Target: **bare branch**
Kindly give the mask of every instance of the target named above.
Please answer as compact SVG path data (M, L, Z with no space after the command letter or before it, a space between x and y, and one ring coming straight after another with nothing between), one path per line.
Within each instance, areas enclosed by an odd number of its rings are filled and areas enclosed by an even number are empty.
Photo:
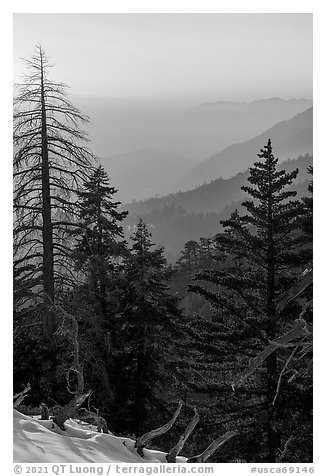
M233 430L227 432L217 439L212 442L204 451L204 452L196 456L192 457L187 460L187 463L203 463L219 448L236 435L238 432L237 430Z
M72 416L88 397L91 393L91 389L85 393L80 394L75 396L73 400L72 400L66 405L58 410L55 414L54 419L53 417L53 422L57 424L60 429L64 431L65 430L64 426L64 422Z
M297 348L296 346L287 360L280 373L278 380L276 392L273 400L272 404L274 407L277 398L279 394L282 377L284 374L290 362L294 356L297 350L298 350L298 345Z
M302 319L298 319L293 327L285 334L277 339L269 345L261 352L255 357L250 365L244 375L242 375L238 382L233 382L233 389L239 386L256 371L259 366L266 360L268 356L274 352L280 345L286 345L292 341L302 337L306 335L306 324Z
M27 393L31 390L31 386L29 382L26 387L19 393L14 395L13 398L14 401L13 408L17 408L20 405L27 395Z
M294 300L301 294L310 286L312 285L313 277L313 271L310 267L295 284L288 290L281 295L278 301L276 308L276 313L279 313L286 307L288 303Z
M282 462L287 452L291 442L293 441L294 437L295 436L291 435L286 442L282 451L279 452L276 458L276 463L278 463Z
M176 456L179 454L188 438L193 431L200 419L197 411L195 407L194 410L195 413L192 419L188 425L185 431L181 436L179 439L178 443L174 446L166 456L166 459L168 463L175 463L176 461Z
M171 420L161 427L158 428L154 430L152 430L138 438L137 439L135 443L135 447L136 447L138 453L142 456L144 456L143 451L143 449L148 442L157 437L160 436L168 431L173 425L178 417L182 407L183 403L180 399L178 406Z
M106 434L109 434L107 423L105 419L103 417L99 416L99 409L95 408L96 412L96 413L90 410L83 407L84 408L80 408L79 412L83 412L81 418L85 418L93 420L97 426L97 430L100 434L102 432Z

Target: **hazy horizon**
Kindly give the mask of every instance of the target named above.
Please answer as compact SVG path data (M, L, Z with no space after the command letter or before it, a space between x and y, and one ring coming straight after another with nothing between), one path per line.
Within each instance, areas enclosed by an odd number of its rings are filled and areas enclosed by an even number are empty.
M312 105L312 14L300 13L123 13L88 14L72 13L20 13L14 15L14 81L19 81L20 74L25 72L25 65L21 58L29 59L37 44L41 44L53 67L50 72L50 79L68 84L70 99L82 112L90 117L90 122L86 129L89 134L91 150L98 156L125 199L138 198L178 190L177 182L185 176L198 164L233 144L244 142L259 135L281 121L290 119ZM232 172L237 173L241 164L235 163ZM222 167L216 174L223 176L225 172Z
M102 158L113 155L151 149L170 152L187 157L193 161L200 162L209 156L216 153L235 142L241 142L255 136L282 120L291 118L312 105L312 100L303 98L279 99L265 98L247 102L236 102L218 101L209 103L183 104L151 102L133 102L105 99L100 100L84 97L73 97L73 102L85 113L90 117L90 123L88 129L94 151Z
M19 58L29 58L36 44L40 42L55 65L50 75L71 86L71 93L77 96L141 102L161 102L198 104L223 100L248 102L258 99L278 96L284 98L301 97L312 98L312 14L290 13L286 14L238 13L227 14L217 13L172 13L70 14L14 13L14 80L25 67Z

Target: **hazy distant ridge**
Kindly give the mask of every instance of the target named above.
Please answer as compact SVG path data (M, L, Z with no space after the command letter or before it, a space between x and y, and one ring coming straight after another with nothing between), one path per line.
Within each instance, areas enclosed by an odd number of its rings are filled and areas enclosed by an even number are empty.
M229 158L225 159L231 170L231 174L209 167L207 174L198 164L207 162L207 157L214 157L229 146L236 143L243 143L261 134L282 120L291 118L311 105L311 101L304 99L285 100L277 98L269 98L248 103L230 102L219 102L190 108L174 110L169 107L163 110L147 108L139 109L126 105L122 109L116 104L104 102L96 105L94 112L88 111L92 119L93 135L93 142L103 142L107 151L101 160L111 179L113 185L119 189L119 198L125 203L134 200L140 200L156 195L160 196L180 190L188 190L211 179L233 175L247 167L249 161L242 166L240 158L235 153L232 164ZM305 148L303 141L307 141L299 130L300 135L283 146L292 158L294 150L292 142L298 144L298 152ZM248 158L255 156L258 147L262 146L259 139L249 151ZM120 149L119 153L109 151Z
M177 193L158 199L147 200L126 205L125 209L130 210L125 223L130 231L141 217L149 225L154 242L165 248L166 255L171 262L175 261L184 245L188 240L196 240L204 236L211 236L221 230L220 220L228 218L232 210L239 207L245 196L241 189L241 185L245 185L249 174L248 170L229 179L219 179L190 191ZM299 167L299 176L291 188L297 190L299 198L308 194L307 189L310 178L306 170L312 163L312 157L307 155L296 159L286 161L280 164L280 168L284 169L289 172Z
M231 176L238 172L247 169L255 160L256 155L262 147L266 144L268 139L271 138L275 155L282 161L288 158L293 158L301 154L312 153L313 145L313 109L312 107L298 114L291 119L282 121L276 124L261 134L245 142L231 145L220 152L210 157L197 166L179 182L178 186L182 189L190 189L202 184L206 181L210 181L222 177L226 178Z
M124 208L138 215L143 216L154 211L159 211L165 208L172 206L183 209L185 213L205 213L212 212L219 213L230 203L240 201L244 196L244 192L240 189L246 182L249 175L249 169L239 173L228 179L220 178L188 191L175 193L159 198L154 198L142 201L127 204ZM310 155L305 156L303 155L298 158L286 160L279 166L289 172L299 167L299 174L297 178L296 183L302 182L308 179L307 168L313 163Z
M258 135L281 120L288 119L312 106L312 101L308 99L262 99L250 103L223 101L192 106L181 106L172 102L147 104L102 98L98 100L78 97L75 104L90 117L89 131L93 149L100 157L104 157L146 149L166 151L196 160L197 164L209 156L217 153L232 144L245 141Z

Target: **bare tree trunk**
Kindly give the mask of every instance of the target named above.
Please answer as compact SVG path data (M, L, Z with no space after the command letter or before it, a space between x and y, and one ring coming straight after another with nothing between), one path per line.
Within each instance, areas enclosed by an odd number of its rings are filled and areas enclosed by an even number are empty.
M39 52L41 63L41 113L42 161L42 217L43 221L42 228L43 256L43 288L45 309L44 324L44 336L53 346L54 342L53 336L55 329L55 315L52 308L54 300L54 275L53 252L53 234L51 214L50 180L49 173L49 162L48 149L47 126L44 86L43 55L41 48Z

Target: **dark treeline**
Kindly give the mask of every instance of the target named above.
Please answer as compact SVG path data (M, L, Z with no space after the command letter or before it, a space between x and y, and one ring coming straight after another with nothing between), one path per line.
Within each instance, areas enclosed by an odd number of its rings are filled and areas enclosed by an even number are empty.
M116 190L109 177L87 146L87 137L80 127L88 121L68 100L64 84L51 82L48 75L49 63L42 49L38 48L28 64L31 72L19 86L15 101L14 134L14 392L20 392L29 382L31 389L23 402L29 407L47 406L59 423L58 410L74 397L71 415L101 416L114 433L137 437L169 420L178 400L183 399L184 409L173 430L156 440L156 446L167 451L174 445L196 406L200 420L182 452L188 456L201 452L214 439L234 429L239 432L210 458L215 462L305 462L312 461L311 283L309 279L312 262L312 184L300 200L293 189L299 170L282 170L273 155L271 140L260 152L259 159L249 171L246 184L240 190L245 199L237 209L231 209L214 233L206 234L204 213L200 238L180 243L181 254L175 265L168 265L163 248L155 245L148 226L140 217L127 240L124 234L128 213L115 198ZM161 223L175 215L179 221L181 216L172 205L161 210ZM193 227L190 214L183 226Z

